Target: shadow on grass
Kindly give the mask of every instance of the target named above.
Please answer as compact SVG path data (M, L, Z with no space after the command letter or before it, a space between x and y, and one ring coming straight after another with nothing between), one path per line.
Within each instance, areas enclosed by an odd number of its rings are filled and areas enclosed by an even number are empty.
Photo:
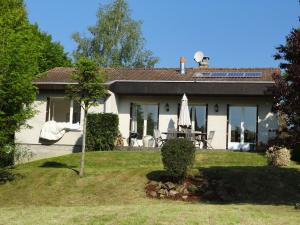
M2 185L6 183L6 182L10 182L18 178L21 178L24 177L19 174L16 174L12 172L8 169L0 169L0 185Z
M199 189L198 193L203 201L215 204L222 204L243 203L254 204L287 205L295 204L300 202L300 171L294 168L278 168L266 166L217 166L219 167L199 168L199 174L197 176L202 182L196 184ZM166 171L160 170L150 172L146 175L149 180L160 181L165 182L171 180Z
M156 170L158 171L153 171L147 174L146 176L148 179L149 180L157 181L166 182L172 180L172 179L165 170Z
M300 171L293 168L277 168L265 166L234 166L232 167L221 167L199 168L199 171L202 176L208 183L208 190L218 196L222 203L245 203L268 204L291 204L300 202Z
M64 163L57 162L53 161L48 161L44 163L39 167L48 168L65 168L69 169L73 171L78 175L79 173L79 171L75 169L74 170L75 166L70 166Z

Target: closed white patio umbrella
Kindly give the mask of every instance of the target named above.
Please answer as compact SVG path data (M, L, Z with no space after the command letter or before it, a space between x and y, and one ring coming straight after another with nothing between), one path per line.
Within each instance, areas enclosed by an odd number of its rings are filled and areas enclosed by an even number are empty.
M182 127L183 128L189 128L191 126L191 122L189 110L188 105L188 100L185 94L184 94L181 101L181 105L179 118L178 125Z

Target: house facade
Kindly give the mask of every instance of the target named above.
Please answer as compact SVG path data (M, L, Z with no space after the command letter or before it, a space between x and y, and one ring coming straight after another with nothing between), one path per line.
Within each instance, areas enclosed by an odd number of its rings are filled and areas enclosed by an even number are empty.
M110 95L106 98L99 100L99 105L90 109L89 113L116 113L119 117L119 129L124 141L125 146L130 144L130 135L135 132L141 146L144 136L153 136L153 130L158 128L162 133L171 130L177 130L181 98L185 93L188 98L189 108L193 130L209 134L212 130L214 134L211 143L214 149L249 150L256 149L275 137L278 126L277 116L271 111L272 105L272 90L274 83L272 76L280 75L280 70L276 68L189 68L182 70L176 68L162 69L105 69L106 83ZM66 85L74 82L70 76L74 72L74 68L54 68L46 73L46 76L34 82L39 89L39 95L35 102L36 114L28 123L33 127L29 129L22 129L16 136L16 142L37 151L54 151L69 152L79 148L81 144L82 129L67 132L59 141L49 142L40 139L40 132L46 121L78 123L82 126L83 112L79 105L66 97L65 92Z

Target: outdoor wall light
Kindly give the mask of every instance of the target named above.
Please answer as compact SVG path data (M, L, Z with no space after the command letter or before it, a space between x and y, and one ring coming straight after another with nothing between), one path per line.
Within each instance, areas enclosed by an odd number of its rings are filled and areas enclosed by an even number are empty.
M166 102L165 107L166 112L169 112L169 104L167 103Z
M214 107L215 112L218 112L219 110L219 105L217 104L215 104Z

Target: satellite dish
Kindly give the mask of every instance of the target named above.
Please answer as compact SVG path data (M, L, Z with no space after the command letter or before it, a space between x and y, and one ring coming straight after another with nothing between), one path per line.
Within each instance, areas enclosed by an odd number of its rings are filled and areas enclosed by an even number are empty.
M200 51L197 51L194 55L194 59L197 63L201 63L204 57L204 53Z

